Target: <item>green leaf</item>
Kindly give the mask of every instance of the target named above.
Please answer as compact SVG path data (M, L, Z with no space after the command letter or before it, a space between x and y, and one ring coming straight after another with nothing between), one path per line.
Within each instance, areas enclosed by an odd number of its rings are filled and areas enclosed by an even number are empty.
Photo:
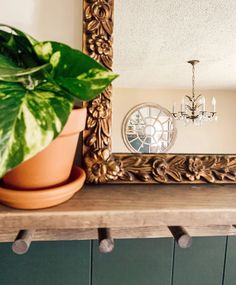
M72 108L74 100L79 99L83 101L89 100L93 98L103 91L117 76L93 59L79 51L71 48L64 44L50 41L40 42L34 39L26 33L12 27L6 25L0 24L0 178L8 171L36 154L47 146L62 130L67 120Z
M40 62L37 57L35 52L33 46L37 44L38 42L34 39L25 33L22 32L12 27L6 25L0 24L0 48L1 54L3 54L8 57L17 64L18 67L23 67L25 68L35 66L39 64L40 64ZM6 27L10 32L5 31Z
M46 147L61 131L65 124L73 106L72 101L59 94L56 96L53 92L38 90L25 90L20 84L14 83L1 82L0 87L0 178L8 171L24 161L30 158Z
M0 54L0 68L6 68L19 69L21 69L17 67L17 66L11 59L4 55Z
M31 76L38 72L43 70L47 70L50 66L50 64L45 64L43 65L25 69L15 68L5 68L0 66L0 80L2 80L8 82L20 82L25 83L25 81L30 81L29 75L30 76Z
M91 69L86 73L84 73L80 75L76 78L64 77L56 78L55 81L61 86L76 97L77 98L83 101L85 101L90 100L94 98L104 90L117 76L117 75L111 72L95 69Z
M53 57L56 54L59 59L58 64L54 68L55 77L70 77L75 78L81 74L87 72L91 69L96 69L106 71L108 70L103 66L87 55L78 50L76 50L64 44L56 42L49 42L45 42L39 43L34 46L34 48L38 56L39 57L47 62L51 59L48 58L51 56Z
M31 46L33 46L37 44L39 42L33 38L33 37L26 33L16 28L9 25L3 24L0 23L0 28L5 28L10 30L11 34L14 32L17 35L27 40Z
M14 62L12 62L9 58L4 55L0 55L0 80L8 82L21 82L26 88L27 89L32 89L42 81L43 81L42 76L40 72L49 70L49 67L51 70L51 64L49 63L44 64L40 66L33 67L25 69L20 68L16 66Z
M62 88L73 95L74 97L83 101L87 101L93 99L98 95L118 76L88 56L81 52L77 50L73 49L66 45L60 43L54 42L46 42L42 43L38 43L35 47L36 52L38 56L46 61L50 61L53 67L52 75L54 82L58 84Z

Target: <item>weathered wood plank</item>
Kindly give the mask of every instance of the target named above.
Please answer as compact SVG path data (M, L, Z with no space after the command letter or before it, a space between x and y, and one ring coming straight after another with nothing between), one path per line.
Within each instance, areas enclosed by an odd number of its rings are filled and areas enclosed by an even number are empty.
M85 240L98 239L98 233L97 229L47 229L49 230L42 229L38 229L34 234L33 241L54 240ZM139 228L112 228L112 237L115 239L144 238L152 238L173 237L167 227L143 227ZM227 235L232 236L236 236L236 230L234 227L226 226L210 226L208 227L186 227L186 229L191 236L225 236ZM14 230L0 232L0 242L14 241L15 238L18 231L18 229Z
M42 229L67 229L90 228L101 228L106 227L115 228L128 227L126 228L160 226L173 226L175 225L184 226L231 225L236 223L236 185L227 185L223 186L215 185L204 185L200 186L182 185L177 186L149 185L87 185L69 201L56 207L46 209L26 211L11 209L4 206L0 206L0 230L4 231L8 229L25 229L29 228Z

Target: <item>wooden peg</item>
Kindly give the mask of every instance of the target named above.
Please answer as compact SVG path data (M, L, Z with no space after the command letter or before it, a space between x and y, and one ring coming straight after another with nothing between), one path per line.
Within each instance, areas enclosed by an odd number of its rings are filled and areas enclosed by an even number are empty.
M28 251L33 238L34 230L20 230L15 240L12 245L12 248L13 252L19 255L24 254Z
M98 231L99 249L100 252L103 253L110 253L114 248L114 241L111 236L111 232L109 228L99 228Z
M179 226L169 226L168 228L173 236L175 240L181 249L182 248L189 248L192 244L192 238L183 227Z

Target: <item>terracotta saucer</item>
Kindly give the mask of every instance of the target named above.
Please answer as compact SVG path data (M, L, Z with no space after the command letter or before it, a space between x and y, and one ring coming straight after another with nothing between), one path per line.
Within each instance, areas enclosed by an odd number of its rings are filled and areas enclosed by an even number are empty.
M20 209L37 209L50 207L64 202L72 197L75 193L81 189L84 183L86 176L84 170L76 166L74 166L72 170L71 175L69 179L66 183L62 185L44 189L24 190L19 190L7 188L4 184L0 185L0 202L5 205L15 208Z

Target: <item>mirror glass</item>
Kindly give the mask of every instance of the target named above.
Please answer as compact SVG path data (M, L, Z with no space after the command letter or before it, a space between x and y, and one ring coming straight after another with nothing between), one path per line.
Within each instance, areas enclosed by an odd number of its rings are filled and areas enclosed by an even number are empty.
M176 133L175 120L170 112L166 109L156 104L145 103L136 106L127 114L122 124L122 132L123 140L126 146L131 152L144 153L157 153L166 152L175 143Z
M218 120L204 121L201 126L197 126L190 121L186 126L185 120L176 120L177 137L171 148L163 151L170 153L214 153L231 154L236 153L236 113L235 109L236 103L236 23L235 19L236 11L236 1L230 1L200 0L196 1L180 0L119 0L114 3L114 60L113 69L121 75L114 83L112 100L113 104L112 143L112 152L132 152L126 145L122 136L122 123L126 115L137 105L147 102L157 104L171 112L181 111L184 95L192 96L193 78L192 67L187 61L195 59L200 61L195 67L195 75L194 82L196 97L200 94L204 97L204 108L209 114L215 110ZM212 104L215 99L217 104ZM202 100L199 105L203 105Z

